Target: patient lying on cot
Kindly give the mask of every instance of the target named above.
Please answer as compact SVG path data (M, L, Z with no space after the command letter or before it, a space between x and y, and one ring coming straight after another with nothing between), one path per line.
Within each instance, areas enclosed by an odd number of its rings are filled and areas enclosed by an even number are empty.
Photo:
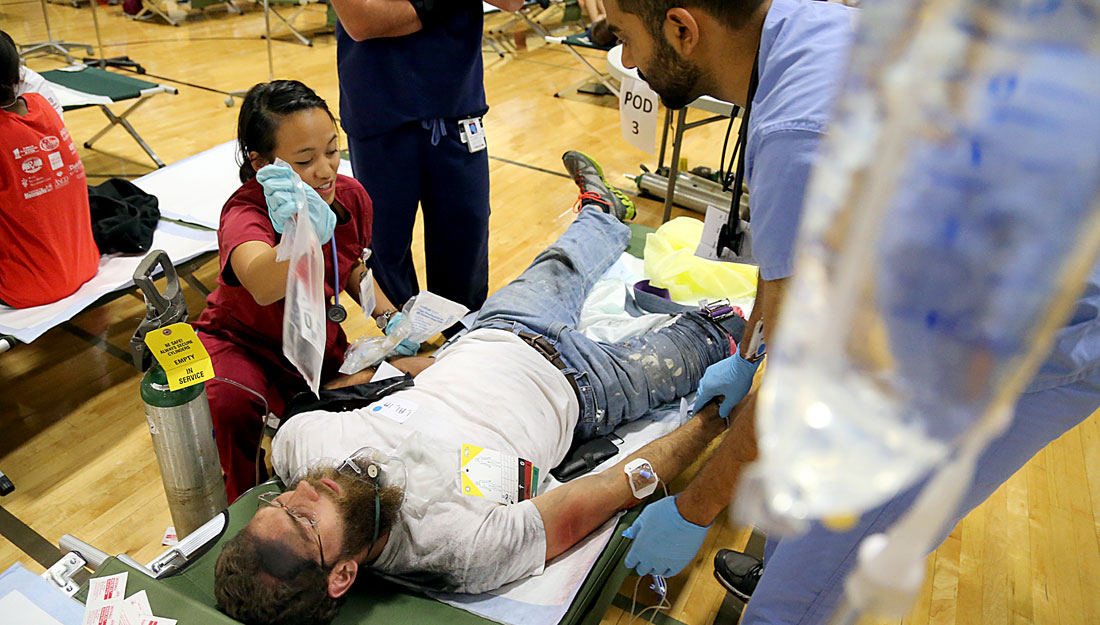
M622 464L603 473L584 477L528 499L517 484L505 485L499 498L468 472L476 455L498 452L530 462L543 476L563 459L573 442L607 434L617 425L695 390L707 366L729 355L745 324L738 318L714 320L700 311L669 317L669 322L656 331L615 344L595 342L574 330L587 290L625 250L630 230L619 221L632 207L627 198L608 189L592 160L572 151L564 159L582 191L582 207L575 223L517 279L488 299L471 332L442 353L416 376L415 384L365 407L345 412L311 411L289 418L274 437L272 453L276 472L291 489L265 502L248 525L224 547L216 565L215 592L220 610L245 623L327 623L334 617L363 566L412 587L477 594L543 571L546 561L566 551L620 510L637 504ZM726 426L716 412L705 408L685 425L631 455L649 460L659 477L669 481L687 467Z

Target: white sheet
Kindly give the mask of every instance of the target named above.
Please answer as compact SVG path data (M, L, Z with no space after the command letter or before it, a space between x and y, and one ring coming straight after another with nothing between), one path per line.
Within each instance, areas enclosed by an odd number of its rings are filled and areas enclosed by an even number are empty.
M25 343L31 342L52 328L71 318L104 295L133 285L132 274L145 255L125 256L101 256L98 273L71 295L51 304L23 309L0 306L0 334L8 334ZM174 264L189 260L203 253L217 249L216 232L196 228L161 220L155 232L151 249L165 250Z
M134 181L136 185L145 191L158 197L162 217L188 222L214 229L218 229L221 210L224 203L240 185L239 168L236 159L236 141L229 141L150 173ZM351 177L351 167L349 161L342 160L338 172Z
M476 595L427 593L440 601L497 622L509 625L555 625L564 616L592 567L610 540L618 519L617 515L579 544L547 564L543 574L514 582L490 593ZM648 330L668 321L670 316L661 314L647 315L632 319L619 307L619 316L609 312L615 291L625 298L627 286L641 279L642 262L624 253L598 283L606 288L591 291L582 309L580 329L593 340L605 340L612 334L619 340ZM605 461L596 468L596 472L608 469L647 443L673 430L680 425L679 406L668 406L652 411L638 420L620 426L615 432L623 441L616 456ZM546 492L561 484L549 476L539 492Z

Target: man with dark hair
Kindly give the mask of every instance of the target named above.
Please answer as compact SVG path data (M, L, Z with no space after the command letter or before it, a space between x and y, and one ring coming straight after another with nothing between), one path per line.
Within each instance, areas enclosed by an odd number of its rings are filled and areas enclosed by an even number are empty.
M748 327L762 319L765 336L773 333L786 282L793 269L794 244L806 186L817 148L827 129L852 42L857 11L835 3L806 0L605 0L610 26L623 42L623 64L637 66L668 106L681 106L701 95L711 95L743 106L746 118L742 161L752 203L751 245L745 245L760 266L760 286ZM862 539L890 528L913 503L922 482L862 515L851 529L842 533L813 522L805 535L767 544L764 564L744 554L723 550L715 558L715 574L726 587L748 601L741 625L768 623L811 625L827 623L840 601L845 578L854 568ZM1054 340L1054 348L1016 405L1012 424L981 454L971 483L953 517L957 521L982 502L1043 447L1091 415L1100 403L1100 269L1094 267L1074 315ZM694 557L711 522L729 502L743 467L757 456L753 437L726 438L685 491L648 507L628 532L636 539L625 561L641 573L657 570L675 575ZM754 420L755 395L747 396L756 366L740 353L707 369L697 394L696 407L723 396L721 415L740 402L738 420ZM972 151L968 138L959 152L966 165L938 164L944 171L969 167ZM1029 98L1028 91L1018 88L1012 98ZM912 201L938 201L935 197L917 195Z
M693 390L708 366L727 356L745 326L739 316L714 319L700 311L673 316L657 329L615 344L592 341L575 329L587 291L627 247L630 230L621 222L629 210L594 162L578 152L568 152L563 160L581 189L582 208L574 224L518 278L488 299L471 331L421 369L412 388L398 391L368 406L347 412L313 411L294 416L281 426L271 446L274 468L291 490L266 501L249 525L224 548L216 568L216 593L220 609L247 623L325 623L335 612L363 565L409 586L445 591L479 593L542 572L545 562L569 549L620 510L637 503L624 470L626 461L645 457L660 478L670 481L702 453L708 442L727 429L724 421L708 409L665 437L655 440L609 471L577 479L532 498L516 496L516 486L502 486L497 498L467 474L468 463L500 453L500 467L527 460L533 486L565 457L573 442L593 438ZM338 459L373 454L374 465L351 470Z
M669 108L679 108L706 94L742 106L747 121L742 126L743 153L739 157L752 205L752 228L740 253L760 265L760 281L748 328L761 322L766 337L774 330L782 297L793 268L793 246L800 218L803 195L817 148L824 135L851 40L856 11L840 4L807 0L606 0L609 27L623 42L623 63L637 69ZM643 573L653 570L677 573L695 556L711 523L728 502L743 465L757 456L753 437L735 440L728 437L699 475L683 493L648 508L630 530L636 539L625 563ZM736 354L711 366L702 379L695 401L696 410L715 397L723 398L719 414L725 418L748 393L758 363L749 361L747 340ZM735 574L718 577L735 593L758 573L757 560L726 551L720 564L735 568ZM741 418L754 421L754 395L742 405Z

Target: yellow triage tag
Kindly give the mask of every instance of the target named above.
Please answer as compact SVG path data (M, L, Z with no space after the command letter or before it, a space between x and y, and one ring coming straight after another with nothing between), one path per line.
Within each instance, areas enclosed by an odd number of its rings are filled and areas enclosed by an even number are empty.
M531 498L537 495L540 470L529 461L507 453L484 448L464 443L461 448L460 467L460 492L465 495L480 497L504 504L514 504Z
M165 369L170 390L175 391L212 379L215 375L209 354L198 338L190 324L179 322L146 334L145 343L157 361Z

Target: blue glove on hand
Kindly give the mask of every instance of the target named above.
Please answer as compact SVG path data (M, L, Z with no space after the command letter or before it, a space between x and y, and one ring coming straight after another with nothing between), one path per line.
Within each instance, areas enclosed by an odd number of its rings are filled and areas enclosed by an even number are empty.
M404 339L396 346L395 351L398 355L405 356L414 356L419 351L420 343L414 342L408 339ZM383 331L384 334L388 336L391 331L400 324L405 317L403 313L397 312L391 317Z
M704 542L708 529L685 520L678 511L675 497L665 497L647 507L627 530L623 531L623 536L635 540L625 558L625 566L634 569L639 576L650 574L666 577L674 576L690 563Z
M281 166L269 165L260 169L256 174L256 178L263 188L271 220L277 233L282 233L288 220L297 214L296 188L300 178L294 170ZM306 196L309 216L318 238L323 245L331 239L336 223L336 215L312 187L302 184Z
M720 417L727 420L733 407L743 399L751 387L759 362L751 363L744 359L739 352L708 367L701 380L693 406L693 412L697 412L711 400L718 396L725 396L719 408Z

